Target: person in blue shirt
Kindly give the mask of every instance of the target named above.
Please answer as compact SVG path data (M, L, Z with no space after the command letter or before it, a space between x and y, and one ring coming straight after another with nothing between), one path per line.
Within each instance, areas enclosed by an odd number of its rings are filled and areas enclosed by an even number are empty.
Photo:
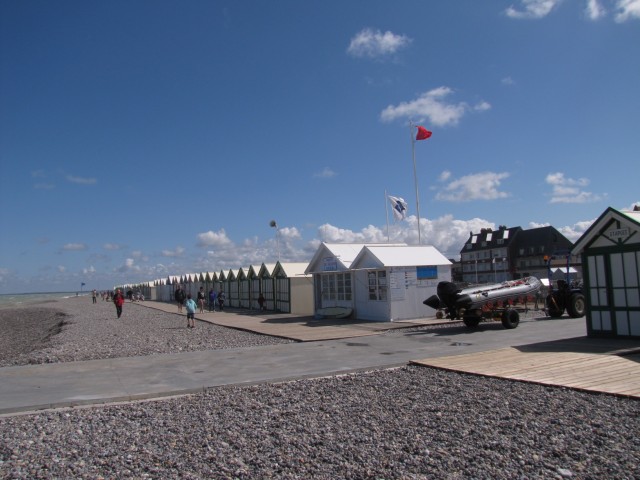
M216 294L215 290L212 288L209 293L209 312L211 312L215 311L215 304L217 295Z
M191 294L187 294L187 300L185 305L187 313L187 323L188 321L187 328L195 328L195 314L197 306L195 301L192 298Z

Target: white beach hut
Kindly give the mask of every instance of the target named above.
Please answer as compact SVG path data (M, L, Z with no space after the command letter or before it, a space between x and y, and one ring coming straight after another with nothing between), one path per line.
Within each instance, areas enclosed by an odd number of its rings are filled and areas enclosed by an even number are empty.
M380 321L392 321L422 318L434 315L434 310L422 303L425 299L436 293L437 284L442 281L451 281L451 262L433 246L399 246L380 245L376 246L364 246L351 264L350 269L353 273L354 282L353 291L353 305L357 319Z
M323 242L318 248L304 273L313 274L314 292L314 312L329 309L343 309L347 311L355 309L353 285L353 272L350 268L353 261L366 245L406 246L406 244L377 244L355 243L327 243Z

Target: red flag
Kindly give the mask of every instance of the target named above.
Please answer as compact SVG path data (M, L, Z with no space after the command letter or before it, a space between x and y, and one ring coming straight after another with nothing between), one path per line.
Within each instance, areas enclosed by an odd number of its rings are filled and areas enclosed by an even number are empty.
M433 133L422 126L417 126L418 131L416 136L416 140L424 140L429 138L432 134Z

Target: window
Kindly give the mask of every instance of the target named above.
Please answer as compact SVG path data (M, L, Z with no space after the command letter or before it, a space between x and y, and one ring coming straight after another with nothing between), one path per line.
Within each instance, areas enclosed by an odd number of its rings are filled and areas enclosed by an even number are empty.
M386 270L380 270L378 271L370 271L368 274L368 278L369 300L386 301L387 299L387 285Z
M351 301L352 297L351 278L351 273L334 273L332 274L325 274L321 275L321 283L322 301L339 300Z

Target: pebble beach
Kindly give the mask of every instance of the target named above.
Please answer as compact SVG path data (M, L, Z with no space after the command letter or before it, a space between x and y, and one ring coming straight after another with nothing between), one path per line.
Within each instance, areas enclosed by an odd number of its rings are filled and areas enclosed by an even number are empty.
M51 478L115 479L120 478L248 479L267 478L300 479L459 479L640 478L640 402L632 399L410 366L274 384L215 387L200 394L133 403L46 411L0 418L0 478L16 479ZM227 348L252 348L290 341L198 322L195 329L187 329L185 317L126 302L122 319L116 319L114 305L100 300L93 306L89 297L0 309L0 367Z

